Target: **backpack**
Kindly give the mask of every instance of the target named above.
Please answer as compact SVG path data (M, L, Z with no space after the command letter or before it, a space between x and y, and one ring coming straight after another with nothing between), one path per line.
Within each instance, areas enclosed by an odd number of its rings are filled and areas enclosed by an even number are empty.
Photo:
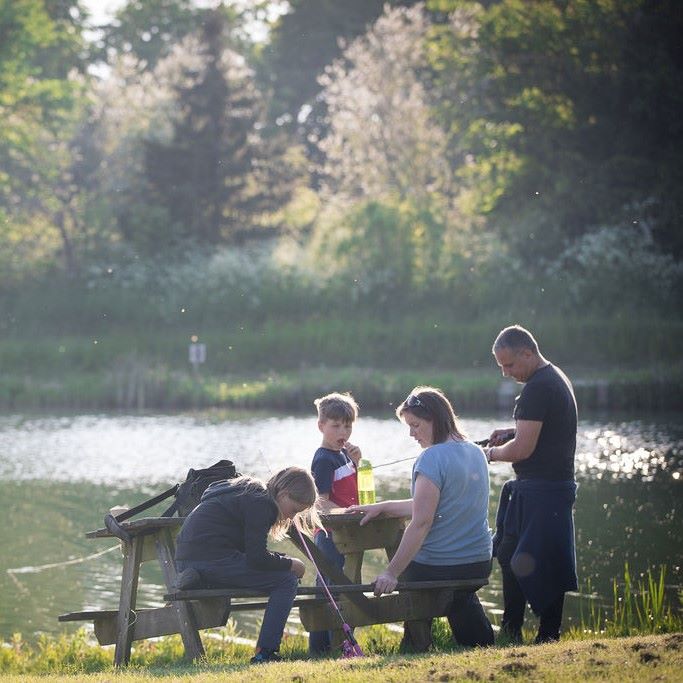
M174 501L160 516L165 517L171 517L177 512L179 517L186 517L199 503L202 495L208 486L214 482L224 481L240 476L232 462L228 460L220 460L209 467L202 469L189 469L185 481L175 485L166 491L137 505L115 516L110 513L105 516L104 523L107 530L120 539L129 542L132 538L128 531L122 527L120 523L174 495Z

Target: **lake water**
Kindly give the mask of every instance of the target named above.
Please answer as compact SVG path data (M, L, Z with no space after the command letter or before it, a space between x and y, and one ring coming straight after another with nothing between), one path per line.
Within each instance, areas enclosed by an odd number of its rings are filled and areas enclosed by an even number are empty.
M57 623L57 614L72 611L113 608L117 606L121 565L120 548L110 539L86 540L84 532L101 527L104 514L114 505L133 505L183 480L189 467L204 467L224 457L235 461L240 471L265 478L273 471L292 464L307 467L320 440L314 417L208 412L199 414L155 415L0 416L0 498L4 512L0 535L0 640L7 640L18 631L28 640L39 634L73 631L80 625ZM577 477L580 484L576 508L577 556L581 589L591 586L606 604L611 600L613 577L621 578L626 561L636 576L653 566L667 565L671 594L683 583L683 420L680 415L637 419L596 418L580 421L577 455ZM420 447L408 436L407 428L396 420L362 416L351 437L375 465L418 455ZM379 494L407 493L411 460L376 470ZM141 572L138 607L160 606L163 593L161 571L148 562ZM490 583L479 595L493 620L499 620L502 603L499 569L495 568ZM510 424L505 418L480 417L462 420L467 431L475 439L485 438L493 428ZM491 466L491 524L501 485L512 474L509 465ZM587 599L576 595L568 598L565 623L576 622ZM238 627L247 638L254 636L258 615L239 614ZM383 564L379 552L370 554L364 566L364 579L371 580ZM293 628L297 622L296 609L291 618Z

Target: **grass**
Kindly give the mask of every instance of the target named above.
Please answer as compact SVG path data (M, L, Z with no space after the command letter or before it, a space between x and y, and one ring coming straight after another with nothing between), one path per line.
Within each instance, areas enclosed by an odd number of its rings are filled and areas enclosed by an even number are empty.
M143 667L136 661L125 671L115 673L115 679L121 683L156 680L231 681L256 681L260 683L320 681L358 683L375 680L411 683L415 681L499 681L538 680L561 683L583 680L615 681L641 683L648 680L679 682L683 658L683 633L613 639L599 637L578 641L568 640L546 645L518 647L500 647L477 650L430 653L424 655L368 654L362 658L346 660L325 659L316 661L296 660L256 667L250 666L242 659L219 658L210 655L208 661L196 664L168 660L163 652L158 652L155 658ZM49 683L53 681L111 681L113 674L112 668L96 671L65 665L58 671L6 671L2 680Z
M680 609L680 595L674 597L675 607L665 592L666 567L650 570L635 583L626 564L623 582L614 581L614 597L611 614L593 604L580 628L565 633L560 643L540 646L508 647L501 639L495 648L465 650L454 644L445 619L435 619L432 631L436 651L424 655L398 655L400 633L382 624L358 629L356 635L366 657L352 660L327 659L308 661L307 640L303 633L285 634L280 652L287 661L281 664L254 668L247 665L253 648L241 642L233 622L221 629L214 629L204 634L206 659L196 665L184 661L182 641L178 635L134 643L129 668L116 676L119 681L140 681L169 677L190 677L201 680L292 681L321 680L350 683L381 674L382 680L403 681L432 680L512 680L519 676L548 681L599 680L646 681L655 669L659 680L678 680L683 662L683 614ZM93 642L82 627L76 634L39 637L36 643L27 642L18 634L0 647L0 673L4 679L21 676L21 680L103 680L99 675L113 672L113 647L102 648ZM525 631L525 641L530 642L535 634Z
M318 366L289 371L268 370L264 372L211 374L203 370L196 375L186 370L173 370L162 364L151 364L139 359L130 359L100 371L73 369L49 378L36 373L19 374L13 369L0 375L0 410L32 410L91 409L126 410L151 409L171 410L210 407L260 409L294 412L310 410L314 398L333 390L351 391L365 410L387 410L418 384L432 384L441 388L452 398L459 411L492 411L500 408L499 397L501 379L495 368L438 370L433 365L419 369L387 369L357 366L335 367ZM665 372L656 368L614 372L565 368L574 381L577 399L582 411L594 409L633 410L677 409L683 405L683 365L670 365ZM516 386L511 383L507 386L513 393Z
M220 296L208 312L206 300L165 310L142 292L56 290L23 301L20 296L0 317L0 410L45 409L180 409L209 406L293 410L308 409L314 397L332 389L352 390L367 409L385 407L418 383L434 383L446 390L461 409L496 409L499 375L490 353L490 343L502 326L517 321L532 328L548 357L571 374L582 408L645 409L676 409L683 406L683 369L678 342L683 335L683 321L677 318L631 316L615 313L610 319L586 315L563 316L529 311L469 315L438 302L428 305L407 305L400 310L395 302L374 311L345 300L336 307L310 301L308 308L269 307L259 311L222 309ZM196 377L188 364L188 344L194 335L207 346L207 360Z
M649 569L638 581L634 582L628 563L625 563L623 582L613 579L612 605L609 612L596 603L591 603L587 616L582 615L582 627L578 630L591 634L598 633L613 637L641 634L650 634L665 633L683 629L683 617L680 612L681 600L680 589L677 597L678 609L672 607L671 601L667 601L666 582L666 566L661 566L658 571Z

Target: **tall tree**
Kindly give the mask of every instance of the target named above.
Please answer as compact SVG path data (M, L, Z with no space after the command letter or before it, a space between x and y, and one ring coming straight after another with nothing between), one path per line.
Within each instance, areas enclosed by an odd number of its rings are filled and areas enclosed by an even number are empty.
M65 169L76 162L72 155L75 149L69 141L77 119L83 82L77 75L85 69L83 43L81 31L85 17L77 0L64 0L48 3L37 0L0 0L0 114L3 124L0 128L0 206L26 233L35 217L56 224L64 208L64 203L73 186L70 174ZM71 236L67 228L59 229L66 267L72 273L77 267Z
M464 183L470 185L471 210L488 215L523 257L553 256L573 239L601 225L625 220L650 222L660 243L680 254L683 244L677 224L683 208L683 178L680 161L683 150L683 132L680 115L683 103L683 55L678 37L683 29L683 15L676 1L624 0L508 0L480 3L453 0L434 0L428 4L442 22L431 38L430 52L441 100L441 121L451 133L450 155Z
M116 56L127 54L144 62L149 69L153 69L159 61L170 54L174 46L181 42L184 37L196 31L200 27L203 14L192 0L128 0L124 6L118 10L113 20L107 25L100 27L101 34L96 44L103 59L110 61Z
M259 76L265 90L270 91L269 120L295 133L304 145L308 158L317 164L322 160L317 142L327 135L327 113L324 101L320 96L322 86L318 80L325 68L341 55L345 46L364 33L382 13L385 6L413 6L418 0L347 0L340 2L333 0L288 0L289 11L280 16L271 28L269 40L261 52ZM313 173L312 184L317 187L318 177Z
M263 112L262 102L254 83L253 75L243 58L226 46L226 18L221 9L207 12L198 41L186 45L197 55L197 63L184 70L181 80L174 90L178 113L173 118L173 135L169 142L150 140L145 144L145 173L151 192L150 199L167 208L174 223L179 226L185 236L207 243L216 243L224 239L233 239L254 225L257 214L267 207L272 188L267 182L256 182L258 171L267 175L266 148L260 131Z
M428 65L424 47L430 24L419 5L412 8L387 8L365 34L352 42L320 79L324 88L320 96L328 112L328 134L318 143L324 160L321 192L325 209L317 225L316 238L322 242L334 261L363 280L387 291L416 286L424 286L438 278L449 278L452 259L457 249L453 231L462 231L464 225L452 211L452 201L457 192L447 157L448 137L432 117L429 96L423 77Z

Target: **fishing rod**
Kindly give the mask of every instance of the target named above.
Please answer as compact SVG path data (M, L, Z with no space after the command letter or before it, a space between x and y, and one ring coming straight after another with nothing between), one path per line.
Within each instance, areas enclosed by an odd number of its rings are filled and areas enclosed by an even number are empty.
M344 658L359 657L364 655L359 645L354 636L351 628L344 618L338 605L334 599L313 557L301 531L296 521L294 521L293 525L298 533L301 544L314 567L326 594L328 600L342 622L342 629L346 636L346 638L342 644L342 655Z
M328 601L339 617L342 623L342 629L346 637L342 644L342 657L346 658L359 657L364 656L362 651L357 641L354 636L351 628L342 615L340 608L330 592L326 582L315 561L296 520L292 520L292 525L296 529L301 545L312 564L318 576L326 594ZM259 449L259 454L272 476L272 470L262 451Z
M373 470L383 467L415 459L419 456L410 456L408 457L384 463L381 463L377 465L373 465ZM487 447L489 443L489 439L487 438L479 441L474 441L475 444L481 447ZM501 443L505 443L513 438L514 438L514 432L510 434L503 437Z

